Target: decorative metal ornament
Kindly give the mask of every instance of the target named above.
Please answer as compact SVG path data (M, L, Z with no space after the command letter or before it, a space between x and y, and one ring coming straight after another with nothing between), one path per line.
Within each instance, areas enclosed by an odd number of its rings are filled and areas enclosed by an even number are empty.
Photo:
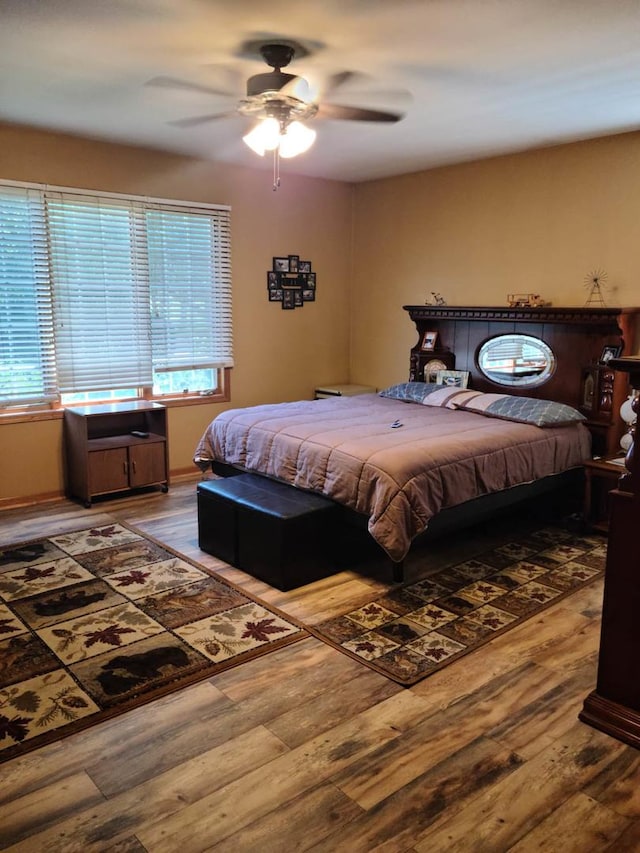
M603 295L603 290L606 289L607 274L604 270L598 269L588 274L585 278L585 286L589 291L585 306L600 307L607 307Z

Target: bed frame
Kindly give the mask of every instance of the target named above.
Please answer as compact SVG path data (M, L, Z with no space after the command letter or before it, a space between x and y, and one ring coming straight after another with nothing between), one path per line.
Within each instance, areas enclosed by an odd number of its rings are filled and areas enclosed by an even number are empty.
M617 414L628 393L626 377L599 363L604 346L614 346L624 352L633 346L640 308L533 308L422 306L403 306L415 324L419 339L410 352L409 381L423 381L425 367L430 360L436 358L452 368L469 371L469 387L480 391L539 397L565 403L583 411L593 438L593 453L599 455L616 453L624 426ZM525 502L539 506L543 494L545 506L551 506L554 497L566 511L572 498L576 509L582 508L583 473L580 468L511 489L507 492L488 495L442 511L431 521L426 531L414 540L422 542L476 524ZM477 353L482 343L494 335L519 332L539 338L549 345L557 360L556 370L547 382L537 387L507 387L491 382L478 370ZM340 507L345 529L361 532L366 529L367 518L351 509ZM425 351L422 346L426 332L438 332L436 349ZM213 462L213 472L226 476L240 473L235 467ZM593 400L586 407L584 389L588 376L595 385ZM404 580L404 563L392 563L393 578L397 583ZM365 541L361 535L357 541L361 547L366 542L379 551L379 547L368 534Z
M587 416L586 425L591 432L593 455L614 455L619 449L619 442L626 426L617 414L628 393L627 378L607 364L599 364L604 346L612 346L624 353L632 351L640 318L640 308L590 307L581 308L452 306L440 305L408 305L403 307L415 324L419 338L410 353L409 381L423 381L425 368L430 360L437 359L452 368L469 371L469 387L480 391L541 398L569 404ZM484 496L464 504L441 511L415 541L424 542L484 521L518 505L539 506L543 494L545 507L581 510L583 503L584 474L580 468L502 492ZM556 370L546 383L535 387L499 386L485 377L478 368L477 354L482 343L494 336L516 332L539 338L551 348L557 360ZM434 350L424 350L422 345L427 332L438 332ZM393 576L396 581L404 580L404 566L400 563L393 563ZM587 406L585 398L586 381L594 382L595 393Z

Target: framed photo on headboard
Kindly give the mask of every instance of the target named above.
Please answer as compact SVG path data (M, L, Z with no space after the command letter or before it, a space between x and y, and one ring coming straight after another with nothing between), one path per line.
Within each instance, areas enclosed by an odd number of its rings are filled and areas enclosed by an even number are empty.
M622 351L622 345L605 345L602 351L599 362L601 364L606 364L613 358L619 357Z
M438 338L438 331L425 331L422 339L421 346L422 351L431 351L435 350Z
M467 389L469 380L469 371L455 370L439 370L436 375L436 380L438 384L453 386Z

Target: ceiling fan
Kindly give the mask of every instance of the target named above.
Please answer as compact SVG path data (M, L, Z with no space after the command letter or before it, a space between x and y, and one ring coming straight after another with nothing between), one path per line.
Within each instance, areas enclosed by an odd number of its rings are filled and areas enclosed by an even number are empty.
M185 128L238 115L256 119L258 123L242 138L250 148L262 156L268 150L274 151L274 189L279 181L275 171L279 157L293 157L307 150L315 140L316 132L302 123L317 116L324 119L392 123L402 120L404 113L328 103L327 99L343 85L358 76L355 72L343 71L331 75L326 84L322 102L314 102L308 82L302 77L283 71L291 62L296 54L307 55L306 49L292 42L270 41L252 45L272 70L250 76L246 84L246 96L239 100L235 109L172 121L172 125ZM148 85L187 89L228 96L233 93L168 77L156 77L149 81Z

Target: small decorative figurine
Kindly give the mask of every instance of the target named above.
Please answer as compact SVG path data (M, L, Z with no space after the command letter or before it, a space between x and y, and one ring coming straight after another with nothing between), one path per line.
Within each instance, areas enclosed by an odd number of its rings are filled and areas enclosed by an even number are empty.
M425 301L425 305L446 305L446 301L439 292L432 291L431 293L432 301L430 299L428 295Z
M539 294L529 293L513 293L507 295L508 304L510 308L514 308L529 307L534 308L545 307L549 307L551 303L543 299Z

